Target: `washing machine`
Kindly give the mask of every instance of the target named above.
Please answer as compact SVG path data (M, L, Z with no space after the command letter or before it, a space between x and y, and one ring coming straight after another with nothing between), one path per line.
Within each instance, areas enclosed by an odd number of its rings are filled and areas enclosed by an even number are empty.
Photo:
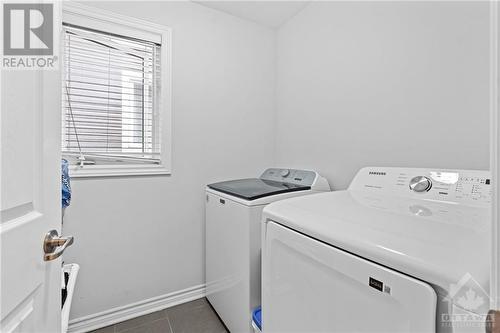
M327 180L314 171L272 168L267 170L258 178L242 179L225 181L211 184L206 187L206 288L207 298L228 329L233 333L251 332L251 314L254 307L260 305L261 299L261 217L262 209L269 203L288 198L301 196L330 190Z
M485 171L369 167L359 171L347 190L324 193L309 197L293 198L270 204L263 210L262 305L262 326L264 333L279 332L462 332L484 332L486 315L490 303L489 290L490 225L491 195L490 174Z

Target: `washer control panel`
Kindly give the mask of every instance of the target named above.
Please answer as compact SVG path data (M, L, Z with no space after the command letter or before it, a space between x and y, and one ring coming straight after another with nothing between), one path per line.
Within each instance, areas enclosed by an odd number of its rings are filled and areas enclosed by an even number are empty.
M360 170L351 183L348 189L375 192L382 194L420 199L446 201L459 203L478 204L490 204L492 195L491 176L488 171L468 170L444 170L417 168L396 168L368 167Z
M262 179L281 182L291 183L304 186L311 186L314 184L317 175L316 172L307 170L290 169L270 168L265 170L263 174L259 177Z

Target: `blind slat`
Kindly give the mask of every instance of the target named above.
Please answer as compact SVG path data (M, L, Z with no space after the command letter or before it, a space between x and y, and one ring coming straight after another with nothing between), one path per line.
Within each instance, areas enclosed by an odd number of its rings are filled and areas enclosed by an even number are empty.
M87 49L90 48L94 49L99 53L104 53L123 54L132 56L145 55L152 55L154 52L154 45L149 46L145 44L134 48L129 48L125 45L118 45L112 43L113 37L110 39L107 38L101 39L96 38L92 40L81 37L83 36L73 35L68 35L69 43L65 43L65 47L70 47L74 45ZM95 35L96 37L99 35Z
M66 113L65 116L67 117L71 117L75 119L79 117L82 118L90 118L105 119L105 120L109 119L132 120L139 119L143 119L142 113L127 112L122 112L118 113L108 112L104 115L101 115L101 112L97 111L98 112L88 110L84 112L74 112L79 110L73 108L73 115ZM134 117L126 116L129 114L133 115L137 114L142 117ZM152 119L144 118L147 120L151 120Z
M80 85L89 86L101 86L115 88L127 89L132 90L136 90L140 91L144 85L139 83L135 83L133 87L128 87L121 85L104 84L91 81L80 81L71 79L67 79L69 80L66 80L67 86L71 88L71 87L75 86L75 87Z
M67 46L64 48L64 52L67 53L72 50L73 54L73 59L94 59L98 61L110 60L119 64L128 65L143 65L143 60L137 59L133 60L129 59L124 59L123 57L112 54L108 54L96 52L91 50L90 51L86 48L81 48L74 46ZM146 61L151 61L152 57L146 57ZM78 51L78 53L75 52Z
M73 103L77 106L81 104L86 105L91 105L107 107L121 109L124 107L122 104L114 103L113 104L109 103L104 103L85 101L75 101L71 100L72 105ZM102 109L103 112L106 112L106 109ZM131 107L127 105L126 105L126 107ZM142 112L141 112L139 113L144 113Z
M77 87L73 87L69 86L69 90L72 91L83 91L80 93L86 96L88 96L83 93L85 92L89 95L93 93L100 93L115 94L123 96L133 96L142 97L142 94L130 93L125 92L121 91L116 91L110 90L106 92L101 91L103 90L93 89L81 88ZM113 89L110 87L108 87L108 89Z
M141 84L145 87L150 87L153 85L153 81L149 79L146 80L141 82L132 82L117 78L105 77L96 75L92 75L88 73L83 74L75 71L73 71L71 77L69 80L70 82L72 78L77 78L79 77L85 79L94 79L108 82L105 84L110 85L111 81L115 84L129 84L133 83L135 85L141 85ZM99 83L103 84L103 81Z
M73 51L78 51L78 53L74 53L75 57L90 57L96 59L106 60L111 58L112 61L116 61L121 63L130 65L133 64L142 64L143 61L147 61L150 62L153 58L154 52L142 52L139 57L136 55L128 54L121 52L115 52L111 49L102 49L96 48L92 45L86 44L80 44L74 41L74 39L68 41L64 48L64 52Z
M114 101L128 102L145 103L152 104L152 101L147 101L147 102L143 100L144 96L139 96L142 98L140 99L128 99L115 97L91 95L92 94L80 94L70 93L69 96L70 98L74 97L77 98L81 98L84 100L77 100L73 102L87 103L87 100L94 99L102 99ZM112 93L110 92L103 91L98 93L102 94L106 94L108 95Z
M74 120L68 119L72 123L92 123L101 124L103 121L116 123L123 124L123 120L122 117L106 117L108 118L101 117L96 121L92 121L97 117L81 116L74 116ZM150 122L153 120L149 119L144 119L139 117L136 117L132 118L127 118L127 120L135 120L143 122ZM71 117L70 115L66 115L66 117Z
M88 148L90 149L85 152L88 153L94 153L98 151L94 149L101 149L100 153L104 153L107 152L115 154L120 152L128 155L130 152L141 153L142 151L141 149L137 148L132 148L124 147L117 149L113 149L112 147L108 147L94 146L89 145ZM78 152L73 149L77 149L78 148L77 144L72 146L68 146L66 147L67 149L62 151ZM152 153L151 154L160 155L159 153ZM146 154L150 154L150 153L143 153Z
M123 80L124 78L137 79L143 80L146 79L151 80L151 76L149 71L137 70L134 71L130 70L117 70L113 67L108 66L105 71L99 66L96 65L92 67L90 66L80 66L73 64L69 63L68 66L72 68L73 73L74 75L88 73L95 75L95 73L102 75L95 78L107 78L112 77L112 80ZM134 72L136 73L134 76Z
M100 118L105 118L105 120L108 116L112 116L116 117L122 115L120 114L129 115L138 115L142 116L143 114L142 112L126 111L118 111L114 112L113 110L109 110L108 112L103 112L99 110L95 109L91 111L90 110L92 109L85 109L90 111L81 111L80 115L81 114L84 114L89 116L93 116L96 114L94 113L99 113ZM73 111L73 115L71 115L68 110L67 116L76 118L77 112ZM78 108L74 108L73 110L78 110ZM125 119L125 116L121 118Z
M107 59L103 59L102 61L95 59L85 58L87 59L71 58L71 64L67 64L69 65L73 64L73 65L77 64L82 65L89 65L97 68L102 67L107 69L110 67ZM119 65L115 63L112 68L115 70L124 70L130 72L130 71L135 72L153 74L149 66L142 64L138 64L135 66L131 66ZM83 67L84 69L88 69L84 66ZM70 62L67 59L66 62Z

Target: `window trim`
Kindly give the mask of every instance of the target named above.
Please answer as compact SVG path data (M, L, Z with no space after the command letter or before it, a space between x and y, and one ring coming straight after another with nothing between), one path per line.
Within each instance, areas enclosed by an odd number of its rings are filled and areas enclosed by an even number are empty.
M80 4L63 2L63 22L76 25L85 26L119 34L122 28L130 36L158 42L158 38L161 38L161 96L159 101L160 127L160 164L151 164L139 163L135 164L93 165L86 165L82 167L74 165L70 166L70 176L74 178L116 176L163 175L171 175L172 157L172 43L172 31L169 27L138 19ZM61 78L64 79L64 70L61 70Z

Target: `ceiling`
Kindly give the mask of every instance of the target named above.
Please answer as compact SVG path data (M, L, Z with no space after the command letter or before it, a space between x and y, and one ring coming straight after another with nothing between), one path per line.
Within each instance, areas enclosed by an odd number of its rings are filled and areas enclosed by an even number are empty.
M199 4L208 7L245 19L273 28L277 28L304 8L309 1L226 1L206 1L193 1Z

